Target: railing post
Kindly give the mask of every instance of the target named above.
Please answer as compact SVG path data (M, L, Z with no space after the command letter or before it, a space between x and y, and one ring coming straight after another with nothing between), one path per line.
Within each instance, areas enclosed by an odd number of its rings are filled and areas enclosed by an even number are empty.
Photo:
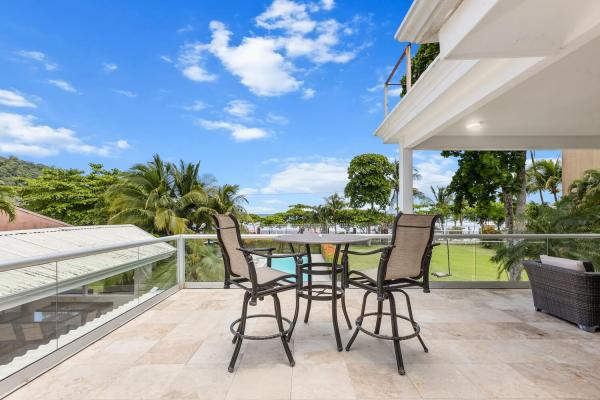
M412 87L412 70L411 49L411 45L410 43L406 46L405 50L406 66L406 92L410 91Z
M185 281L185 238L180 234L177 238L176 243L177 254L176 263L176 268L177 282L180 288L183 288Z
M384 85L384 101L383 105L384 111L384 117L387 117L388 113L388 86L386 82Z

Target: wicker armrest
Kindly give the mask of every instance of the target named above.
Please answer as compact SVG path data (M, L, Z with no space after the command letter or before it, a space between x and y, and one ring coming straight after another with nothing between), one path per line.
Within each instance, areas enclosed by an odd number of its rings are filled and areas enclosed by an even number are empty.
M359 255L370 255L380 253L386 250L394 248L396 246L390 245L389 246L385 246L377 249L365 252L354 251L350 250L345 250L342 252L346 254Z

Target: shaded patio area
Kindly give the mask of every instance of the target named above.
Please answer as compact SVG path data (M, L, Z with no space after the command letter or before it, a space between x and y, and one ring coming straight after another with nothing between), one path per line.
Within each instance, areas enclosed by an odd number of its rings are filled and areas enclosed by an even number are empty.
M398 376L391 343L360 334L350 352L337 352L331 326L331 312L329 303L313 304L309 324L299 321L291 343L296 363L294 368L289 367L280 341L245 341L234 374L226 371L233 348L228 324L239 316L242 297L241 290L203 289L185 289L177 293L12 394L8 399L199 399L354 399L488 398L595 399L600 398L600 333L587 333L570 324L534 310L529 290L434 290L429 294L410 289L416 320L421 324L423 337L431 351L425 355L416 339L402 343L407 376ZM347 290L348 311L352 320L358 316L362 291ZM252 321L248 325L249 333L270 332L275 329L275 321ZM293 311L293 292L281 296L284 317ZM248 312L272 311L272 299L266 299ZM343 344L347 343L351 332L340 322ZM389 332L389 325L383 323L381 332ZM404 305L398 297L398 309L405 310ZM370 298L369 308L375 308L375 300Z

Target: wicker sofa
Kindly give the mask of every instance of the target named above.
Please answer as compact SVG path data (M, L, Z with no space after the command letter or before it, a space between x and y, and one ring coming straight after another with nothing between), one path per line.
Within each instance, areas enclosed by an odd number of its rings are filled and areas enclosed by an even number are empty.
M538 261L524 261L524 266L529 277L536 311L543 311L578 325L580 329L593 333L600 325L600 272L595 272L591 262L584 262L585 272L577 271L557 266L545 264Z

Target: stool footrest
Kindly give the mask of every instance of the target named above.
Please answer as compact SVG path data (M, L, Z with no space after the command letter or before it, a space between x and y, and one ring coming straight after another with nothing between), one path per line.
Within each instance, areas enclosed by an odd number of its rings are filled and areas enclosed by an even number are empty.
M392 315L388 312L382 312L380 315L376 312L372 312L368 313L365 313L364 316L359 316L356 320L356 327L362 332L373 337L385 340L406 340L414 338L418 336L420 332L420 328L419 324L415 322L411 322L409 318L405 316L401 315L395 316L400 319L403 319L411 323L415 332L411 334L403 336L390 336L386 335L378 334L367 329L362 327L362 323L364 319L364 317L368 317L382 315L388 316Z
M241 318L236 319L230 326L230 330L232 334L236 337L245 339L250 340L267 340L277 338L279 338L283 336L287 336L292 324L288 318L282 317L283 321L288 324L288 328L282 332L278 332L274 334L266 335L243 335L238 332L235 328L240 322ZM277 319L276 315L272 314L256 314L252 315L248 315L245 319L258 318L270 318Z

